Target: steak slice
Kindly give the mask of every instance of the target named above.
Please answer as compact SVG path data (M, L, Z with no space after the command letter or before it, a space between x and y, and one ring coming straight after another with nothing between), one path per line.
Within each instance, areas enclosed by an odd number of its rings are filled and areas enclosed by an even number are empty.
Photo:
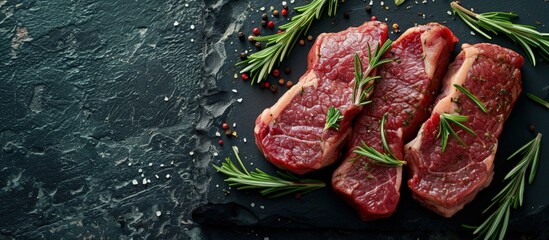
M404 142L412 138L422 122L429 116L430 108L438 93L441 79L444 75L449 62L451 51L458 40L448 28L436 23L430 24L409 29L393 43L388 56L395 60L380 67L382 80L376 85L371 99L372 103L366 106L353 124L353 132L344 161L338 169L334 172L332 180L333 189L357 210L362 220L371 220L390 216L395 211L400 195L399 191L401 183L402 167L385 167L377 165L365 157L361 157L352 151L363 142L378 151L383 152L380 131L380 122L384 114L389 114L385 125L386 139L392 151L397 158L403 159L403 148Z
M376 46L383 44L387 38L388 32L387 27L384 23L373 21L336 33L326 33L319 35L308 55L308 69L296 85L289 90L270 108L265 109L257 118L254 131L256 143L258 147L269 161L279 168L288 170L297 174L303 174L323 167L333 163L340 155L341 148L351 131L351 120L360 112L361 108L353 105L351 101L354 82L354 54L358 53L367 69L368 43L373 50ZM338 130L332 128L324 130L327 111L332 105L342 113L343 118L339 123Z
M490 184L493 174L493 163L498 144L498 138L501 132L504 122L507 118L521 91L521 74L520 69L523 63L523 58L514 51L491 44L479 44L471 45L463 44L461 52L450 66L448 72L443 81L443 90L434 108L430 118L422 125L417 137L405 146L405 157L410 167L411 175L408 184L413 193L414 198L430 209L445 217L450 217L462 208L467 203L471 201L479 191ZM452 124L454 129L465 145L462 145L450 135L445 152L441 152L441 143L437 135L439 131L440 114L444 113L466 115L469 119L464 124L473 130L477 136L468 133ZM472 100L455 88L452 84L458 84L467 89L484 103L488 111L484 113Z

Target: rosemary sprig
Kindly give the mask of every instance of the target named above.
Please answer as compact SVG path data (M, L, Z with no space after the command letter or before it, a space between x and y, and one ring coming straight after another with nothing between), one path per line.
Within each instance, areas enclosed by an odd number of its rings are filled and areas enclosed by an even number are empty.
M381 125L380 127L382 143L385 153L381 153L375 149L369 146L363 142L361 146L357 146L353 152L360 155L368 158L372 160L377 164L383 166L392 167L396 167L401 166L406 164L406 161L398 160L390 149L386 139L384 128L385 120L387 116L387 113L385 113L381 121Z
M289 22L279 27L283 32L276 34L265 36L259 36L252 38L256 41L261 42L266 42L266 48L252 54L245 60L236 64L245 66L239 73L249 72L252 79L251 83L260 82L267 78L269 72L273 69L274 65L280 63L289 53L297 41L299 35L306 34L311 24L314 19L319 19L324 6L328 5L328 16L334 16L336 12L338 4L338 0L314 0L305 5L294 8L297 13Z
M241 160L237 147L233 146L232 148L240 168L232 162L228 156L221 165L222 166L213 165L214 168L229 177L224 181L229 182L229 186L235 186L239 189L261 189L260 192L263 195L267 195L272 198L278 197L296 192L304 194L326 186L324 182L318 180L308 179L302 179L288 172L283 172L277 171L278 176L272 176L259 169L249 172L246 168Z
M476 96L472 94L469 90L462 86L457 84L453 84L454 88L455 87L464 94L472 100L484 113L487 113L487 110L485 106Z
M450 124L451 123L461 128L470 134L477 136L475 132L463 124L464 122L468 121L468 117L463 115L456 115L444 113L445 114L440 114L440 124L439 122L440 129L436 138L441 137L442 152L444 152L446 148L448 140L449 135L453 135L461 145L465 146L464 142L460 138L453 129Z
M478 14L471 11L463 7L457 1L453 1L450 5L454 13L458 15L464 22L474 30L486 38L491 39L491 37L485 32L481 30L481 28L496 35L500 32L505 34L521 46L526 52L530 60L535 67L536 63L536 58L532 48L540 48L538 52L542 58L549 61L549 33L543 33L538 31L532 26L512 23L510 20L519 16L511 12L489 12Z
M354 102L354 104L358 106L365 105L371 102L367 100L371 93L373 89L373 81L381 77L377 76L370 76L373 70L377 67L384 64L392 61L392 59L380 59L384 54L390 47L393 42L388 38L382 46L377 46L373 53L373 55L369 44L367 45L368 49L368 65L367 69L363 71L362 62L358 54L355 54L354 61L355 83L354 85L352 98Z
M338 130L339 126L339 120L340 122L343 118L342 114L341 113L338 109L333 106L331 106L327 111L326 121L324 130L328 130L329 128L333 128L337 130Z
M509 221L511 206L514 210L522 206L525 186L526 173L529 169L528 183L531 184L535 177L540 155L542 134L538 133L536 137L508 157L508 160L513 158L519 154L523 156L514 168L506 175L504 179L509 181L505 187L493 198L490 206L483 211L483 214L497 206L497 208L479 227L471 226L464 226L475 230L473 234L477 234L484 235L484 239L504 239Z
M549 102L546 101L535 95L530 93L526 93L527 96L534 101L549 109Z

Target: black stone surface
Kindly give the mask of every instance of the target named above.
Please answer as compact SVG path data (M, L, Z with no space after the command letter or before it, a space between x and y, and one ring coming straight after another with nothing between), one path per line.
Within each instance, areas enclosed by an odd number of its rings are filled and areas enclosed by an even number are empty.
M34 1L0 0L0 148L0 239L264 239L299 238L342 239L383 238L406 239L471 238L461 224L478 224L481 220L480 212L499 189L502 177L513 163L504 160L512 151L532 137L527 125L533 124L539 132L549 135L548 112L522 96L505 127L497 157L494 183L453 219L444 219L425 210L412 200L405 187L397 214L389 219L373 222L360 222L352 210L327 188L298 198L265 199L255 192L230 190L210 165L231 156L230 146L237 145L247 165L269 171L275 171L260 155L253 141L253 122L262 109L272 105L286 88L280 86L277 95L236 78L239 53L245 50L256 51L250 43L238 40L236 32L243 31L248 35L261 19L261 7L281 9L281 1L208 0L166 1ZM334 18L325 17L310 28L312 36L328 31L333 32L361 24L374 15L390 24L397 22L402 30L417 24L438 21L447 24L465 44L488 41L472 34L463 23L447 13L449 1L407 2L396 8L391 1L382 2L375 0L371 16L364 10L369 1L345 1ZM536 181L527 187L524 206L512 214L510 236L540 238L547 238L549 191L545 186L549 180L547 158L548 141L544 141L541 162ZM524 2L506 0L494 2L463 1L480 12L510 10L520 14L519 22L537 26L540 31L548 32L547 21L548 3L543 0ZM547 62L541 62L535 68L526 62L524 67L524 91L548 98ZM292 66L292 72L281 76L296 82L305 69L306 55L312 43L307 41L305 47L296 46L281 68ZM225 120L240 136L227 139L219 126ZM490 40L523 53L521 49L501 36ZM328 181L332 167L310 175ZM291 9L305 1L287 1ZM278 26L288 20L270 17ZM216 144L219 139L225 140L223 147ZM350 13L350 20L343 17L344 11ZM275 32L262 28L263 33ZM398 33L389 36L396 40Z

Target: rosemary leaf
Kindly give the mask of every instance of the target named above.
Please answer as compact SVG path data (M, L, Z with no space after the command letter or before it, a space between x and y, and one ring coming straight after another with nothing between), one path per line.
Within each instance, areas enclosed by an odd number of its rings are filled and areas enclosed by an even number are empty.
M372 55L372 52L369 44L367 45L368 51L368 67L363 72L362 62L358 54L355 53L354 59L354 63L355 81L353 88L352 100L354 105L359 106L365 105L369 103L368 98L371 94L373 90L373 86L374 80L380 78L380 76L370 76L375 68L379 66L392 61L392 59L381 59L385 53L390 47L393 42L388 38L382 46L378 45Z
M436 138L441 137L441 142L442 150L440 151L444 152L446 148L449 136L452 135L461 145L465 146L465 144L453 129L450 123L454 124L468 133L476 136L476 133L468 127L463 124L464 122L468 121L468 117L461 115L456 115L444 113L439 115L440 120L439 127L439 131Z
M506 186L492 199L492 203L483 211L483 214L488 211L493 209L493 207L498 206L484 221L480 226L473 226L463 225L465 228L474 229L473 234L484 235L483 239L504 239L508 227L511 208L516 209L522 206L525 187L525 183L526 175L529 170L528 184L533 182L539 161L539 154L541 147L541 142L542 134L538 133L537 136L508 157L508 161L518 155L523 155L518 164L505 176L504 181L508 181Z
M237 160L239 167L233 163L228 156L221 165L222 166L212 165L216 170L228 176L229 177L224 180L229 183L229 186L234 186L238 189L260 189L260 193L273 198L297 192L304 194L326 186L324 182L318 180L308 179L302 179L288 172L287 173L277 172L278 176L270 175L259 169L249 172L245 167L239 155L237 146L233 146L233 151Z
M341 113L338 109L333 106L331 106L327 111L326 117L326 121L324 130L328 130L329 128L333 128L337 130L339 129L339 120L340 122L343 118L342 114Z
M404 0L396 0L394 1L395 5L397 5L398 6L404 3L406 1Z
M483 29L494 34L503 33L505 34L524 49L534 67L536 64L536 57L532 48L540 49L537 51L542 58L549 61L549 33L544 33L537 31L533 26L511 23L512 19L519 16L511 12L498 12L476 13L461 6L458 1L453 1L450 5L454 13L460 17L468 26L486 38L491 39L490 35L486 32L481 29Z
M328 16L334 16L338 6L338 0L314 0L305 5L296 7L295 10L297 14L291 18L289 22L279 27L283 32L271 35L261 36L257 36L253 38L257 42L266 42L266 47L259 51L252 54L245 60L237 63L237 66L243 65L244 67L239 73L249 72L252 80L251 83L257 83L265 80L275 65L279 64L289 53L296 43L300 35L305 35L314 20L320 18L322 11L327 4L328 6Z
M530 93L526 93L527 96L534 101L549 109L549 102L546 101L535 95Z
M476 96L472 94L469 90L462 86L457 84L453 84L454 88L455 87L464 94L472 100L484 113L487 113L487 110L485 106Z

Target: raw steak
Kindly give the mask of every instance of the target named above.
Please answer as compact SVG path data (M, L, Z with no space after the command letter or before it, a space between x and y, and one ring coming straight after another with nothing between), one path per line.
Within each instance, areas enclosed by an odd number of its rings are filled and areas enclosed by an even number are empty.
M390 216L395 211L400 195L399 190L401 184L402 167L386 167L377 165L367 158L356 154L352 151L363 142L379 151L384 152L381 142L380 127L380 122L384 114L388 114L385 129L388 144L397 158L403 159L403 148L404 142L412 138L422 122L429 116L431 106L439 91L440 82L448 66L450 55L454 45L458 40L449 29L439 24L432 23L427 25L415 27L408 30L392 44L392 48L386 57L394 58L393 62L384 65L380 68L382 79L375 87L374 93L371 98L372 103L366 106L353 124L353 132L343 164L333 174L332 183L334 190L357 210L362 220L371 220Z
M256 143L267 159L279 168L286 169L297 174L303 174L323 167L333 163L340 155L341 148L351 131L350 122L360 111L362 107L357 107L351 103L354 80L354 54L358 53L362 58L365 70L367 66L368 43L373 50L378 44L383 44L387 38L387 27L384 23L373 21L336 33L327 33L319 35L308 56L308 69L296 85L289 90L270 108L265 109L257 118L254 131ZM342 113L343 118L339 123L338 130L331 128L324 130L327 111L332 105Z
M439 97L430 118L422 126L417 137L405 146L405 157L410 167L411 175L408 184L413 193L414 198L427 207L445 217L450 217L462 208L467 203L471 201L479 191L490 184L493 174L493 163L498 144L498 139L504 123L521 91L521 74L520 69L523 63L523 58L517 53L499 46L490 44L479 44L471 45L463 44L461 52L450 66L448 72L443 81L443 91ZM437 135L439 131L440 114L445 113L466 115L470 119L464 124L476 132L476 136L467 133L462 129L451 124L458 135L466 145L462 146L453 136L449 137L446 150L441 153L441 142ZM455 88L453 84L461 85L467 89L484 103L488 110L485 114L472 100Z

